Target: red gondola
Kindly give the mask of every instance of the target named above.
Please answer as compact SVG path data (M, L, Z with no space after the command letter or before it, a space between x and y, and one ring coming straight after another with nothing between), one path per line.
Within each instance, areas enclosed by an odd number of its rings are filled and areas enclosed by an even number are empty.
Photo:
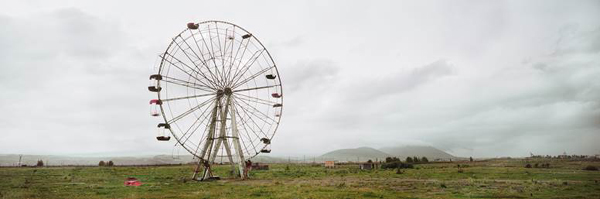
M283 96L277 93L272 93L272 97L277 98L279 98Z
M156 117L156 116L160 116L160 105L162 105L162 101L157 99L154 99L150 100L150 115Z

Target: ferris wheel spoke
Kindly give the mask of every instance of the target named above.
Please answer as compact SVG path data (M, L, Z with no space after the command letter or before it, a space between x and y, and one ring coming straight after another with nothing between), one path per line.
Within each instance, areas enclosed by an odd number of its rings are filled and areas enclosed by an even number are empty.
M267 136L267 134L262 131L262 127L257 123L250 114L254 116L260 119L267 124L272 125L272 123L270 123L262 118L251 111L247 109L243 106L239 104L237 104L237 100L235 100L237 105L241 108L243 112L245 112L248 117L249 115L250 120L259 130L260 128L261 133ZM249 114L247 113L251 113Z
M203 34L199 31L201 30L198 31L204 44L204 45L208 52L212 60L215 67L214 67L216 75L214 76L218 76L219 72L215 58L213 45L212 39L210 35L210 26L209 24L208 33L209 33L210 45L211 48L209 49ZM212 48L213 50L211 50Z
M244 103L246 105L254 110L255 111L249 111L254 115L260 118L266 123L270 125L272 125L272 123L270 123L255 114L254 113L254 112L258 112L259 113L266 118L267 118L276 123L277 123L277 120L274 119L270 117L261 111L257 109L253 106L243 100L240 99L240 102Z
M208 33L210 41L211 47L211 51L213 55L213 61L215 65L215 70L216 68L217 73L221 78L221 80L224 80L222 73L222 70L220 75L219 72L216 62L214 54L216 53L214 49L214 46L213 37L210 30L210 24L209 27ZM217 42L219 45L219 52L221 55L221 59L222 57L222 53L220 49L220 40L218 36L218 32L217 33L217 37L218 41ZM215 22L215 30L218 31L218 27L217 26Z
M235 88L246 83L247 82L251 80L268 71L274 68L273 66L271 67L270 67L263 69L260 71L254 74L238 83L239 82L234 82L232 87Z
M219 30L218 25L215 21L215 26L217 41L219 49L219 51L221 55L221 59L222 63L221 66L223 67L222 74L221 76L223 81L225 81L225 74L224 69L225 71L224 64L225 66L224 57L224 51L222 50L222 46L221 44ZM226 42L226 37L225 35L224 42Z
M171 65L175 67L189 76L192 77L202 83L206 86L208 87L216 90L216 84L209 79L209 78L202 74L198 71L195 70L188 65L183 62L175 57L169 53L165 53L165 55L167 55L173 59L174 59L179 63L185 66L191 70L192 71L193 71L200 76L204 77L204 79L208 81L212 86L210 86L206 83L195 76L191 74L182 68L178 66L174 63L162 56L161 57Z
M242 89L232 91L233 93L246 91L257 90L269 88L280 86L282 84L277 84L275 85L265 86L257 87Z
M229 65L228 71L226 77L226 82L228 82L231 76L232 64L233 66L232 62L234 61L233 57L233 53L235 41L232 37L231 42L229 57L228 65ZM233 26L232 32L231 34L233 38L235 35L235 26ZM239 48L243 42L244 41L240 42L240 46L238 46L238 50L236 51L236 55L237 57L237 52L239 52Z
M203 126L202 123L204 122L202 122L196 126L196 123L197 125L198 121L205 121L208 117L211 114L206 114L206 116L203 115L211 108L209 107L215 102L211 100L211 101L201 114L201 115L197 117L197 118L194 122L186 131L181 137L183 138L187 137L186 136L195 125L196 127L194 129L185 140L184 143L187 142L190 137L196 132L199 127ZM204 135L201 136L204 137ZM201 119L203 120L200 120Z
M204 59L199 56L181 35L178 35L178 36L188 47L202 63L207 69L214 80L218 82L219 80L212 72L204 60ZM175 38L174 37L173 41L184 54L192 63L199 71L196 72L199 74L200 69L182 47L177 43ZM213 81L211 81L214 85L216 87L218 87L216 83ZM211 80L210 79L203 75L201 76L203 76L208 80L210 81ZM194 39L195 41L195 38L192 33L193 40ZM197 46L197 42L193 41L195 42ZM216 70L216 66L215 64L215 68ZM192 70L191 67L190 67L191 71Z
M243 116L244 115L241 115L237 108L238 107L234 105L234 109L235 111L240 117L242 125L242 129L243 128L247 138L248 138L248 141L253 148L256 154L258 151L253 141L254 140L252 140L248 130L246 127L247 125L251 130L252 132L257 138L260 137L247 123L248 119L244 119ZM250 154L248 150L247 149L248 154Z
M262 49L262 50L256 52L249 58L241 69L237 71L236 72L231 80L229 80L228 85L232 85L234 81L238 81L235 79L238 79L242 77L255 62L262 54L266 49ZM258 56L257 54L258 52Z
M258 98L247 95L246 95L239 93L234 93L235 96L239 96L240 98L238 99L243 100L247 100L247 101L259 103L265 105L271 106L277 104L277 102L273 102L271 101ZM247 99L244 99L245 97ZM242 98L243 96L244 98Z
M188 110L177 116L172 118L171 120L167 121L167 124L171 124L186 116L199 109L211 102L216 97L212 97L194 107L189 110Z
M235 55L230 63L230 72L234 65L236 66L234 71L239 71L238 70L240 65L245 54L248 48L248 44L250 43L250 39L244 39L247 41L245 45L244 46L242 53L237 64L233 63L236 61L234 60L238 60L237 56L238 56L240 50L243 44L244 40L241 41L239 45ZM232 78L227 80L230 82ZM234 76L236 72L233 73ZM230 76L231 78L231 73ZM229 84L228 86L230 86Z
M185 99L196 98L209 96L218 94L216 92L214 93L203 94L197 95L187 96L183 97L169 98L165 99L161 99L162 102L166 102L171 101Z
M207 59L204 58L204 53L203 55L202 50L196 41L196 39L191 29L188 29L194 41L195 46L197 47L200 54L200 57L199 55L195 53L196 55L205 67L209 72L212 77L216 80L219 79L214 77L216 76L212 72L209 66L208 67ZM186 42L185 41L181 35L178 36L185 42L187 46L191 49L190 45ZM199 34L201 34L200 31Z
M215 92L212 89L212 88L204 86L204 85L197 84L193 82L189 82L184 80L182 80L175 78L166 76L162 76L163 78L161 81L182 86L196 89L208 92ZM210 88L211 90L209 90Z

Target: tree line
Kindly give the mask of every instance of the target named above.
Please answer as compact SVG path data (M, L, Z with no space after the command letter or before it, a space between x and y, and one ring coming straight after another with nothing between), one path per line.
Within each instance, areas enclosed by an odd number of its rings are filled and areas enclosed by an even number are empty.
M103 161L100 161L98 165L99 166L107 166L109 167L114 166L114 162L111 160L107 162Z

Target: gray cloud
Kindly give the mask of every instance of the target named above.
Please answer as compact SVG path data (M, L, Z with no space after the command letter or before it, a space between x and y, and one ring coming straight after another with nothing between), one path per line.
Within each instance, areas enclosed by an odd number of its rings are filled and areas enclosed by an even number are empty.
M147 101L154 96L145 91L147 77L158 53L164 50L169 41L189 21L219 19L238 23L261 39L275 59L282 78L286 104L282 122L273 144L273 155L301 155L319 154L333 149L366 146L380 147L401 144L423 144L438 147L460 156L492 157L497 156L526 156L530 152L542 154L571 153L600 153L594 141L600 139L600 61L598 57L600 50L600 7L596 1L566 2L559 1L533 2L405 2L389 1L376 3L319 2L267 2L255 3L231 2L193 3L186 5L144 2L144 9L139 9L140 2L33 2L14 1L0 8L0 83L4 89L0 94L0 124L5 132L0 144L1 153L43 153L62 154L85 153L171 153L172 143L156 143L153 137L157 121L147 116ZM212 8L199 13L197 7Z

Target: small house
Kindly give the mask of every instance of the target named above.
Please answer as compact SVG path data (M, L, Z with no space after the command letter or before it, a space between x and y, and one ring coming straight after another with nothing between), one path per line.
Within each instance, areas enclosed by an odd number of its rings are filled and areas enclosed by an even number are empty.
M253 163L252 166L252 170L269 170L269 165L265 164Z
M359 168L362 170L370 170L374 169L374 164L372 163L361 163L360 165L359 163Z
M333 161L325 161L325 165L323 165L327 168L334 168L335 166L335 162Z

